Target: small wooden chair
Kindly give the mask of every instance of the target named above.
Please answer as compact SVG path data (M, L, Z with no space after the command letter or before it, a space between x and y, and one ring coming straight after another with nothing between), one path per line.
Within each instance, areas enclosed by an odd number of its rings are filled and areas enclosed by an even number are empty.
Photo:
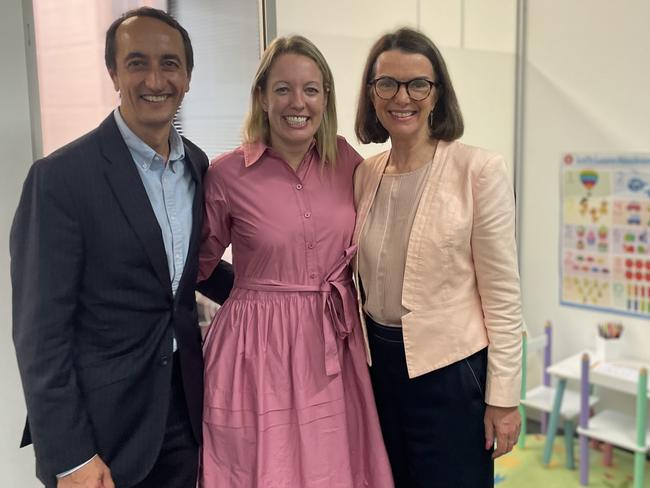
M526 409L530 408L542 412L542 433L547 436L548 418L554 407L554 401L556 397L556 388L552 385L550 375L546 369L551 365L552 349L552 325L547 321L545 325L543 334L535 337L528 338L526 330L523 331L522 352L522 377L520 411L522 419L522 427L518 445L521 449L525 448L526 428ZM566 389L563 394L559 412L560 417L563 421L566 453L566 468L575 470L574 443L574 437L576 430L576 422L580 413L580 393ZM527 363L530 352L543 352L543 363L542 384L530 390L527 389ZM598 398L589 396L589 405L593 406L598 402Z

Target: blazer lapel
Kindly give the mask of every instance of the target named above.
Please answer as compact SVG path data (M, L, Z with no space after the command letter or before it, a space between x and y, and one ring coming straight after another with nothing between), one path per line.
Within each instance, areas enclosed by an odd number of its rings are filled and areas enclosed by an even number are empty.
M365 168L361 167L357 169L359 176L355 181L355 192L360 192L355 199L357 202L357 222L353 237L353 243L358 244L361 237L362 231L373 203L384 173L390 155L390 151L385 151L361 163L361 165L368 165Z
M402 291L402 303L405 308L412 310L414 305L411 301L415 288L419 286L418 278L424 278L419 271L419 261L429 258L418 251L426 235L430 233L429 219L431 218L434 207L434 203L444 176L447 163L449 146L456 143L440 140L436 149L433 162L419 202L409 235L405 265L404 277ZM434 235L434 240L440 237ZM443 219L444 216L437 216Z
M189 285L193 287L195 286L196 273L187 273L191 267L192 257L198 255L198 250L200 243L201 228L203 207L203 195L202 180L203 172L198 164L202 157L186 144L184 144L185 156L185 162L190 171L195 184L195 189L192 210L192 225L187 257L179 285L179 289L184 286L189 276L193 276L193 282ZM181 295L177 292L177 296Z
M106 166L105 173L118 202L142 245L151 262L156 274L164 287L171 294L171 286L166 255L161 230L141 179L131 155L115 123L113 113L99 127L101 146L101 151L110 164Z
M448 149L451 143L446 141L440 140L438 143L430 171L417 207L416 214L412 225L409 243L409 249L407 252L407 259L411 252L411 243L416 239L421 238L422 232L427 230L425 222L430 216L431 201L435 198L440 187L441 180L446 168Z
M357 217L352 242L360 247L360 243L362 232L383 176L390 155L390 151L385 151L361 163L361 167L357 168L358 176L355 176L355 201L357 209ZM361 283L358 276L359 255L358 250L352 262L352 266L357 283Z

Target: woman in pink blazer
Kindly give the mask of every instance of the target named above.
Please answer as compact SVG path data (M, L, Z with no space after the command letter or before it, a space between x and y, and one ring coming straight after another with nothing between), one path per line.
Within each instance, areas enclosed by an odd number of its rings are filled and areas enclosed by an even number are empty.
M372 380L383 433L397 487L493 487L493 459L511 450L519 435L520 419L517 409L519 400L522 317L514 231L515 214L513 192L504 161L499 155L457 141L464 131L461 113L444 60L432 41L418 31L404 29L382 36L372 48L365 67L355 129L362 143L391 141L392 149L365 160L354 175L357 218L354 240L359 246L355 266Z

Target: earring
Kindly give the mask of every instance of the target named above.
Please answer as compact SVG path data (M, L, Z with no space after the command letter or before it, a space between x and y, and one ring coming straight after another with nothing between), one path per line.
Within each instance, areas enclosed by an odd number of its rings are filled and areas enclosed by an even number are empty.
M428 119L428 123L431 128L433 128L434 120L434 110L433 108L429 114ZM435 106L434 107L435 109Z

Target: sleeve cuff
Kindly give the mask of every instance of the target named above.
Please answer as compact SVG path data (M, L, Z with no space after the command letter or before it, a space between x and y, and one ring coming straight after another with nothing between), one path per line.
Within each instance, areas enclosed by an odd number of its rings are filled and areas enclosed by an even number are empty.
M520 402L521 384L521 376L509 377L496 377L489 374L486 383L486 389L485 402L489 405L499 407L513 407L518 406Z
M97 455L96 453L94 456L89 459L85 462L77 466L76 467L62 473L56 475L56 478L59 479L67 476L71 474L80 469L92 461Z

